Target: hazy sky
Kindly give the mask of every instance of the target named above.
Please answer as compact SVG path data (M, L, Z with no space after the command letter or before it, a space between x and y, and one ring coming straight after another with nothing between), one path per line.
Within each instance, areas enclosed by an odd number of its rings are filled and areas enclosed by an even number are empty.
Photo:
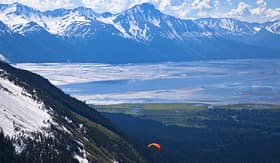
M216 17L234 17L249 21L269 21L277 19L280 19L280 0L214 0L0 0L0 3L8 3L19 2L41 10L47 10L59 8L74 8L79 6L83 6L91 8L97 12L103 12L107 11L115 13L120 12L125 9L129 8L137 4L148 2L154 4L154 6L163 12L177 17L184 18Z

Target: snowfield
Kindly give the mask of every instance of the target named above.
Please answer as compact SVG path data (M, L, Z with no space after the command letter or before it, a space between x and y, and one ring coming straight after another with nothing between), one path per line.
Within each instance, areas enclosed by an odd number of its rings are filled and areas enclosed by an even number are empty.
M30 136L31 133L36 132L43 132L44 128L49 128L52 120L51 116L44 107L43 103L33 100L30 95L26 92L20 87L14 84L6 79L0 78L0 126L5 134L11 137L24 136Z

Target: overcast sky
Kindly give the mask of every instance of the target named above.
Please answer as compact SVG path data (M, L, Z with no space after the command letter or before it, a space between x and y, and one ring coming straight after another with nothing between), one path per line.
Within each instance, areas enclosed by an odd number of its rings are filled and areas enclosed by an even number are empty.
M43 10L49 10L59 8L73 8L81 6L92 8L95 12L107 12L107 11L115 13L120 12L137 4L148 2L154 4L154 6L163 12L177 17L184 18L190 18L213 17L233 17L248 21L256 21L260 22L267 21L271 21L276 19L280 19L280 0L214 0L0 0L0 3L8 3L19 2L38 9Z

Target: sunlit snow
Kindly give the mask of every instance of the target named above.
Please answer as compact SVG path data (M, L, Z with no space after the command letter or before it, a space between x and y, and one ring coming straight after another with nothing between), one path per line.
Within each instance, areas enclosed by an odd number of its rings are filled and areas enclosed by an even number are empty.
M25 135L33 132L42 131L43 128L48 128L50 125L51 117L44 108L44 103L33 100L21 87L17 86L11 82L6 79L0 78L0 126L5 134L11 137L20 135L23 133Z

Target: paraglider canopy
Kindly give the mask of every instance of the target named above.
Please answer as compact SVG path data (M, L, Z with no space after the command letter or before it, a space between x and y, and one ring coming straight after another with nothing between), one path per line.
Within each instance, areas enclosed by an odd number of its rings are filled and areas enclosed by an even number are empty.
M148 144L148 148L155 147L159 152L161 149L161 145L157 143L150 143L152 144Z

